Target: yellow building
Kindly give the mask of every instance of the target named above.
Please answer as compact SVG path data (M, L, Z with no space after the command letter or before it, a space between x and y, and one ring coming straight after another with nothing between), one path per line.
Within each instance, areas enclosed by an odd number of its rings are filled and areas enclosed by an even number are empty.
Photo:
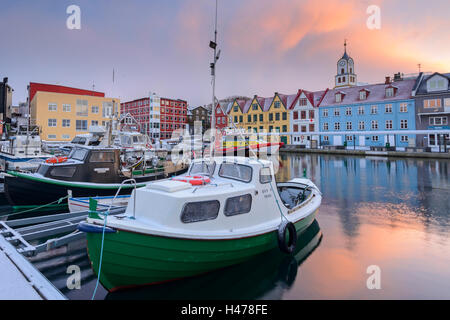
M287 102L287 96L275 93L274 97L268 98L264 98L256 96L252 99L248 100L235 100L230 112L231 117L238 127L244 129L250 133L270 133L277 132L281 134L279 140L285 143L289 143L289 136L282 136L283 132L288 132L290 127ZM267 139L272 141L279 139Z
M120 100L113 98L105 98L104 93L61 86L34 83L30 83L29 89L29 95L31 119L32 124L39 126L41 139L47 141L69 141L79 134L88 133L91 126L106 126L111 117L114 112L120 113Z

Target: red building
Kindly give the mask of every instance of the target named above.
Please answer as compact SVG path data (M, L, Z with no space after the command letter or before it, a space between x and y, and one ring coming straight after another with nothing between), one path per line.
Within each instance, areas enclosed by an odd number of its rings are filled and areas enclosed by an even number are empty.
M220 130L224 128L228 127L228 115L223 113L227 111L226 109L228 107L225 105L217 104L216 108L215 109L215 120L216 126L215 126L217 130Z
M187 101L178 99L160 98L152 95L152 101L150 104L150 98L143 98L123 103L121 106L121 114L130 113L135 118L140 125L141 132L148 134L152 137L162 139L162 140L171 138L174 130L186 128L187 120ZM151 118L149 113L149 112L151 112Z

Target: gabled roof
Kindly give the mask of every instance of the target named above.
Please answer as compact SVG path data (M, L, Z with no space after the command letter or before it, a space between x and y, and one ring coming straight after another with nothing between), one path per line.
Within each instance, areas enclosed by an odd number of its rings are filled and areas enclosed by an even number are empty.
M297 94L296 94L294 99L293 96L294 95L288 96L288 103L289 101L288 108L289 110L294 109L295 105L302 95L303 94L305 94L305 96L311 104L313 107L317 107L321 101L328 89L320 91L313 92L304 90L303 89L299 89Z
M412 89L415 83L415 79L407 79L393 83L398 89L396 95L393 97L386 97L385 93L385 89L389 86L384 83L380 84L369 85L335 89L329 90L325 95L319 106L322 107L337 105L341 105L358 104L362 103L359 99L359 93L363 87L371 92L367 99L363 101L363 103L398 100L410 99L412 94ZM335 95L338 91L344 93L345 95L341 102L337 103L336 104Z
M441 73L435 72L435 73L423 77L422 80L418 86L416 93L416 95L424 94L428 94L427 87L427 81L431 78L437 75L439 75L449 80L449 86L446 91L450 91L450 73ZM436 91L435 91L432 93L436 93Z

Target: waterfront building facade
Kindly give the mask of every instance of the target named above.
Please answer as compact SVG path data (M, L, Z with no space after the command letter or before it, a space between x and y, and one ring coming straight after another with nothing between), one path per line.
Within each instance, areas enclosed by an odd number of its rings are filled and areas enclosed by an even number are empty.
M211 128L211 113L208 107L206 106L196 106L198 107L190 108L189 111L189 116L187 117L187 121L189 128L190 135L197 134L194 129L197 122L197 126L201 126L201 134L205 133L207 130Z
M416 124L417 130L429 130L450 129L449 120L450 122L450 73L443 74L441 73L434 73L430 75L420 74L418 82L412 93L415 99L416 113ZM431 148L431 151L440 151L445 148L445 145L450 145L450 138L448 134L435 134L431 133L426 135L418 135L417 140L417 147Z
M227 104L223 103L219 103L216 105L215 112L215 126L217 130L222 130L228 127L228 117L227 110L229 106L229 104L233 104L231 102Z
M38 83L30 83L28 87L30 106L31 124L39 126L41 139L47 141L71 141L76 135L88 133L91 126L102 126L106 127L111 118L114 113L120 113L120 100L117 98L107 98L104 93L95 91L73 88L64 86Z
M179 99L173 99L161 97L154 93L150 93L149 97L137 99L129 102L122 103L121 107L122 113L130 113L136 120L139 123L142 133L148 134L152 139L168 139L172 137L172 132L176 130L186 128L187 120L187 101Z
M398 79L392 83L388 77L386 83L345 88L336 88L327 92L319 106L319 115L320 131L333 133L342 132L342 134L328 135L324 133L321 137L321 145L344 146L362 149L372 147L383 147L387 146L401 148L415 146L415 135L408 133L388 133L395 130L403 131L416 130L415 117L415 105L412 96L412 91L417 79ZM352 132L364 132L356 135Z
M288 96L290 125L290 130L293 134L292 137L291 144L295 145L299 145L305 148L310 148L312 147L317 148L319 140L319 135L314 133L319 131L319 110L318 106L328 89L324 91L311 92L300 89L296 95Z

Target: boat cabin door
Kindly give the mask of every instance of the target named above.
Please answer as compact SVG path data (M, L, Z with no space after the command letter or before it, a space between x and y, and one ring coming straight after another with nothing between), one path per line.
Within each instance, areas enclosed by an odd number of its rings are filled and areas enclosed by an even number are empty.
M119 154L118 150L92 150L86 163L87 171L90 176L92 182L99 183L115 183L119 182L119 178L117 174L119 170L119 162L120 164Z

